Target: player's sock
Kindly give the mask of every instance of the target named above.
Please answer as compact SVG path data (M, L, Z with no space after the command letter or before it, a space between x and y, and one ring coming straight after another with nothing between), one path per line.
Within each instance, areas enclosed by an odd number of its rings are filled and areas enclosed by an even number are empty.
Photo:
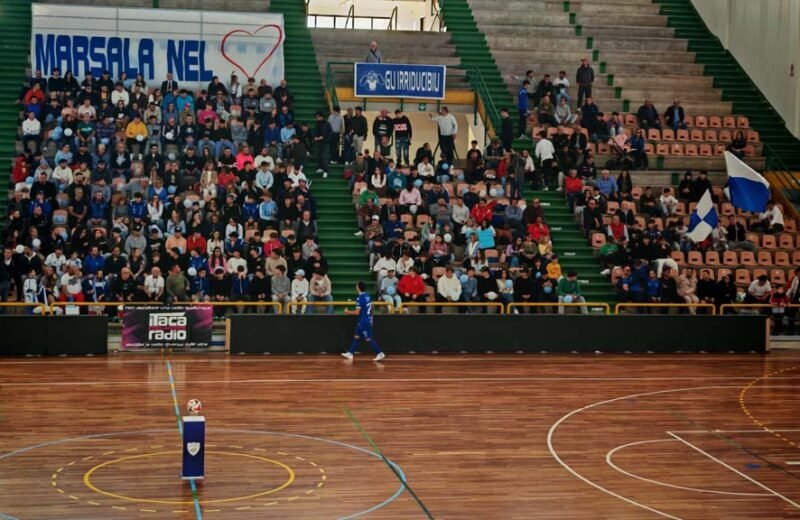
M348 350L349 353L354 354L356 349L357 348L359 343L359 339L358 338L354 338L349 349Z
M381 354L382 352L380 348L374 339L370 339L369 341L370 345L376 354Z

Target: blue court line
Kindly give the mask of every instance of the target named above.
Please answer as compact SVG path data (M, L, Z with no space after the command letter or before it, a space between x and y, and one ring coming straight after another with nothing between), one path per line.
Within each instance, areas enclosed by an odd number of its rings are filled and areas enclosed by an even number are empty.
M174 411L177 423L179 433L181 437L181 444L183 450L183 428L174 381L171 364L169 360L166 360L166 365L172 396ZM196 520L202 520L202 511L197 492L197 489L194 480L189 480L195 508Z
M70 438L64 438L45 442L11 451L0 455L0 461L34 450L64 443L90 439L123 436L162 433L172 431L164 429L147 429L140 430L94 434ZM264 430L247 430L216 428L212 428L207 431L216 431L221 432L269 435L310 440L322 442L332 445L346 448L380 459L379 455L367 449L341 442L321 437L315 437L306 435ZM401 483L397 491L391 496L382 502L366 510L341 517L339 520L349 520L361 517L388 505L397 499L406 490ZM389 461L401 475L403 480L407 479L400 466L390 460ZM5 520L19 520L19 519L0 513L0 519Z

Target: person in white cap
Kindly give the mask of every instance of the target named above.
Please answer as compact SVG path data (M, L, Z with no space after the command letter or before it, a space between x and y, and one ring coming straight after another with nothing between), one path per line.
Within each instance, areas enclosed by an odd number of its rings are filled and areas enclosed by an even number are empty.
M304 303L308 301L309 289L309 283L307 279L305 279L305 271L302 269L298 269L295 273L295 278L291 284L291 303L288 311L292 314L298 313L298 308L300 314L306 314L306 305L298 306L297 303Z

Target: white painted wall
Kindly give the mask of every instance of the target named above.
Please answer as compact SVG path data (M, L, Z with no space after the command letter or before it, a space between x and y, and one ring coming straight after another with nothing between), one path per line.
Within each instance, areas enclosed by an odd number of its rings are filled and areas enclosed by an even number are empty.
M309 0L309 13L320 15L326 14L347 15L351 5L355 5L355 16L391 16L392 11L396 6L398 9L398 30L420 30L420 18L425 18L425 30L429 29L431 24L430 7L431 0ZM356 20L356 29L369 29L367 20ZM376 21L375 29L384 29L387 21ZM379 28L378 24L382 24Z
M712 32L733 55L784 119L787 127L796 137L800 137L800 57L800 0L692 0L694 6Z

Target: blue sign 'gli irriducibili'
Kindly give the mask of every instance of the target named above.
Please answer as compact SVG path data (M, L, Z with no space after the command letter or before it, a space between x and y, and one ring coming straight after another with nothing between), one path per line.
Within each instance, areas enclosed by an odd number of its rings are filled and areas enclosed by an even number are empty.
M390 97L436 99L444 99L445 95L446 65L427 65L380 63L356 63L354 70L354 89L356 97Z

